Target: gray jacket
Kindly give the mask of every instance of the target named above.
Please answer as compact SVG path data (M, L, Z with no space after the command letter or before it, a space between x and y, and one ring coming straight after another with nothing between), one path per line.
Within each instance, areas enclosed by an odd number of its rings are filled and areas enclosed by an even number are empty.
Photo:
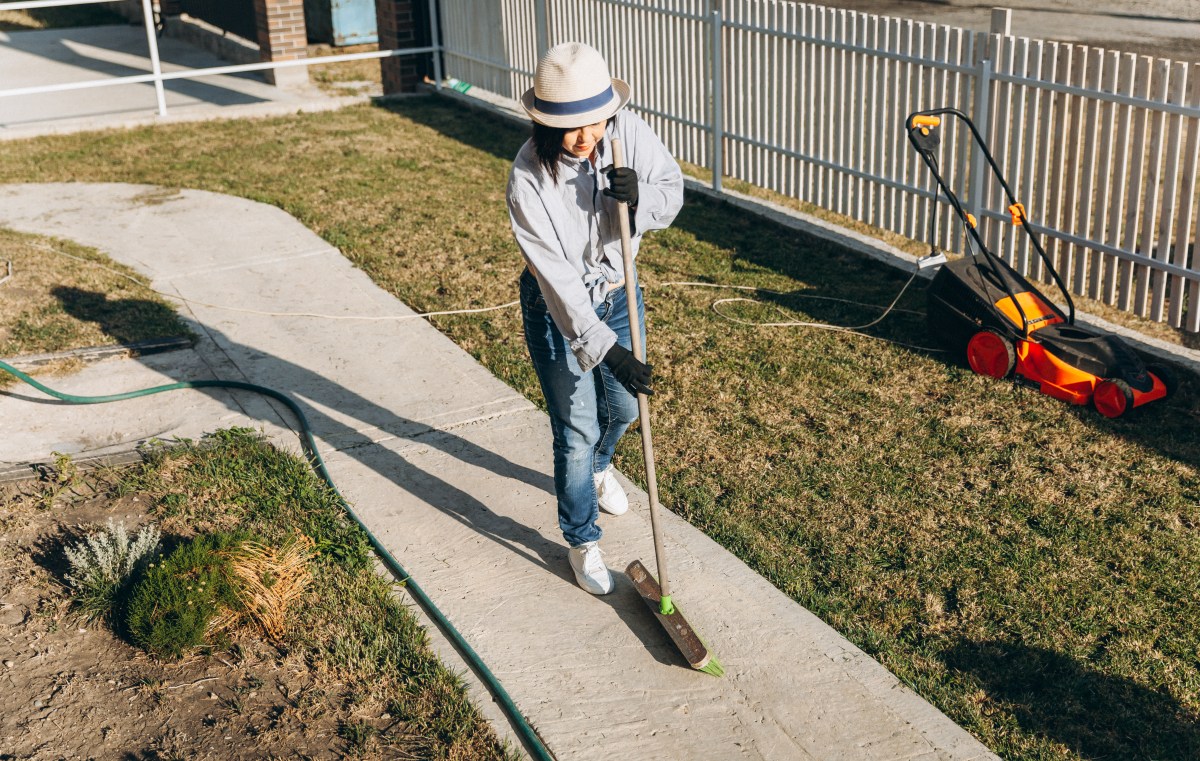
M506 194L512 229L531 272L536 276L550 314L585 372L595 367L616 341L615 333L596 317L595 308L624 276L616 201L601 192L607 186L603 171L612 164L611 137L622 140L625 162L638 174L638 205L633 216L632 245L636 257L642 233L668 227L683 204L683 179L678 165L648 124L635 114L625 109L617 113L596 150L596 167L588 160L562 154L557 183L539 166L532 140L522 145L511 170Z

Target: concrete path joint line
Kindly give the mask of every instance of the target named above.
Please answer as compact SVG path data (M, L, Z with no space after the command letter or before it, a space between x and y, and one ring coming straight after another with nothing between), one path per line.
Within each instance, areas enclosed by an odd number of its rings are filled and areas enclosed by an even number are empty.
M173 283L178 280L216 273L250 268L277 263L333 254L342 257L341 253L337 248L330 246L320 248L300 253L281 256L252 259L232 264L198 269L171 275L164 280Z
M388 435L368 441L355 443L340 447L322 440L332 451L349 452L362 447L373 446L392 441L407 441L411 443L391 450L399 455L410 449L422 448L421 440L434 435L451 433L477 424L491 422L514 415L535 412L539 409L531 403L525 406L464 419L448 424L436 426L427 426L421 430L405 435ZM365 427L355 432L364 435L373 430L379 430L372 427Z

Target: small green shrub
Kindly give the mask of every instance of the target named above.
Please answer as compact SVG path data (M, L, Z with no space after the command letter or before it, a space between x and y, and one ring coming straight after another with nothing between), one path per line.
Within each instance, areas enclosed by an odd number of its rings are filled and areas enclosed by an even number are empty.
M240 610L237 594L231 582L230 554L248 537L243 533L200 536L179 546L160 563L149 565L144 576L133 589L128 606L128 630L132 641L158 657L176 658L203 644L210 625L220 613Z
M83 542L64 548L71 569L66 578L72 590L76 606L88 621L102 620L111 622L117 618L115 612L121 598L138 572L143 568L158 549L160 536L158 528L151 524L142 527L136 538L130 538L123 521L115 524L109 519L106 528L85 538Z

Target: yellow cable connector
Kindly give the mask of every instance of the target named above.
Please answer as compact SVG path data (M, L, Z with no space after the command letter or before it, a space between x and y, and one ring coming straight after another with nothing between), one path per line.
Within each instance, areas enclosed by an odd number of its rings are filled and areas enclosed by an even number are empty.
M938 116L921 115L917 115L912 118L912 126L915 127L919 126L928 127L936 127L940 125L941 120ZM924 130L923 134L927 134Z
M1007 209L1012 214L1012 224L1017 225L1021 224L1022 219L1027 219L1024 206L1019 202L1012 205Z
M973 228L977 228L977 222L976 218L973 214L967 213L966 215L969 225Z

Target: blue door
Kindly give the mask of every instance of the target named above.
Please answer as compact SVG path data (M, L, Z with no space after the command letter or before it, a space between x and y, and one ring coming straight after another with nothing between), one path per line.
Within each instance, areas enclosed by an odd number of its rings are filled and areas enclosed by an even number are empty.
M378 42L375 0L332 0L332 19L333 45L340 46Z

